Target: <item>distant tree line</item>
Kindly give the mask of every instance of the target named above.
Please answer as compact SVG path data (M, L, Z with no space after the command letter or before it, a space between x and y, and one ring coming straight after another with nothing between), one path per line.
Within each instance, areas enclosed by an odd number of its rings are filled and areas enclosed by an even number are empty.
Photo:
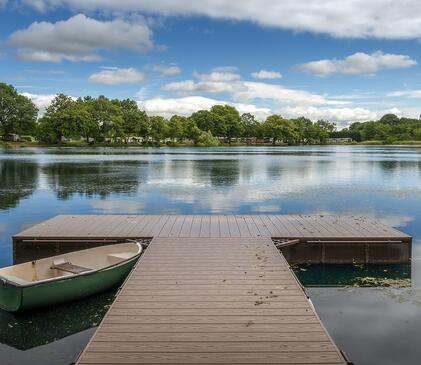
M175 115L168 119L158 116L148 116L144 111L140 110L137 103L131 99L119 100L115 99L111 100L103 96L96 98L86 97L75 100L60 93L52 102L38 122L36 132L38 139L45 142L56 143L65 138L84 138L88 143L109 142L128 142L129 138L137 137L157 145L163 141L178 143L188 140L197 145L217 145L221 139L228 143L238 139L268 139L273 144L280 143L294 144L305 143L324 143L335 128L334 124L324 121L313 123L309 120L304 118L293 120L285 119L278 115L272 115L263 122L258 122L252 114L246 113L241 115L234 107L227 105L215 105L209 110L200 110L187 117Z
M0 133L4 136L11 133L34 135L41 142L55 144L68 140L78 140L82 139L91 144L102 143L127 143L135 141L154 144L169 143L181 143L188 141L200 146L217 146L221 141L228 143L239 140L250 143L261 141L273 144L324 144L330 137L339 138L351 138L357 141L374 140L389 141L402 140L421 140L421 122L417 119L399 118L392 114L387 114L378 121L352 124L349 128L337 132L335 124L325 120L312 121L306 118L287 119L279 115L271 115L261 122L249 113L240 114L232 105L215 105L209 110L199 110L188 117L175 115L168 119L158 116L148 116L145 111L140 110L136 101L128 99L123 100L111 99L101 96L96 98L88 97L74 99L63 94L58 94L47 108L43 116L37 119L38 110L30 99L17 93L13 87L5 84L0 84Z
M394 114L387 114L377 121L359 122L351 124L349 127L332 133L332 137L342 137L351 138L357 142L364 141L371 141L375 140L390 143L401 141L421 141L421 119L406 118L404 117L400 118Z

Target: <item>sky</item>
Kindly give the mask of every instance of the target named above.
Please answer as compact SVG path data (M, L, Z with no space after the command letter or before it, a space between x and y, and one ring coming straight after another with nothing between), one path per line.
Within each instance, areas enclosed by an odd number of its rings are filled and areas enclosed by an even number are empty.
M419 117L421 110L421 3L417 0L363 0L247 0L89 0L0 0L0 81L14 85L19 92L31 98L42 112L58 92L74 97L104 95L110 98L132 98L150 115L189 115L195 111L209 108L215 104L231 104L242 113L251 112L261 121L274 112L288 118L304 116L314 120L324 118L336 123L341 128L357 121L373 120L391 112L400 116Z

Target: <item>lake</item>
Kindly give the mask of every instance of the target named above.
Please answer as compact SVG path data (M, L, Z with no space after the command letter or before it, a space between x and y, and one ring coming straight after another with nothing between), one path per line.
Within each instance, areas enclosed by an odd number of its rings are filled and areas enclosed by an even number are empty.
M297 272L307 289L319 315L336 343L357 364L416 364L421 357L421 241L421 147L349 146L303 147L163 148L99 148L95 149L67 148L30 148L0 149L0 267L12 264L12 248L10 236L32 225L59 214L261 214L349 214L370 216L404 231L414 237L412 265L399 267L299 267ZM65 306L16 315L0 312L0 364L69 364L86 344L112 300L113 292ZM402 288L349 286L358 277L375 271L377 275L411 277L410 285Z

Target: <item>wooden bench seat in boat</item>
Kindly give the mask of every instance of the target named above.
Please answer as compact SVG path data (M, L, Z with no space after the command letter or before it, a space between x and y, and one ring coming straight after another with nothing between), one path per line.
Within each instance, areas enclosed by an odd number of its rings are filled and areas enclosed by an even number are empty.
M118 259L121 260L125 260L130 259L133 255L133 253L129 252L121 252L119 253L113 253L106 255L110 258Z
M129 252L118 252L116 253L111 253L107 255L107 257L110 263L113 264L117 264L128 259L132 257L133 254Z
M53 264L50 269L54 269L72 273L75 274L79 274L87 271L91 271L92 269L76 265L73 264L69 262L60 261L58 262L53 262Z

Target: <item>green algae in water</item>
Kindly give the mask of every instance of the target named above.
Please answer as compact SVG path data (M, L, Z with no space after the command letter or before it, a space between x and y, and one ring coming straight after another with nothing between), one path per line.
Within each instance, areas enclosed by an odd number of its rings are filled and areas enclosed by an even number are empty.
M303 286L308 287L401 287L408 287L411 283L411 264L375 265L366 265L360 264L356 265L338 264L301 264L299 265L292 265L293 270Z

